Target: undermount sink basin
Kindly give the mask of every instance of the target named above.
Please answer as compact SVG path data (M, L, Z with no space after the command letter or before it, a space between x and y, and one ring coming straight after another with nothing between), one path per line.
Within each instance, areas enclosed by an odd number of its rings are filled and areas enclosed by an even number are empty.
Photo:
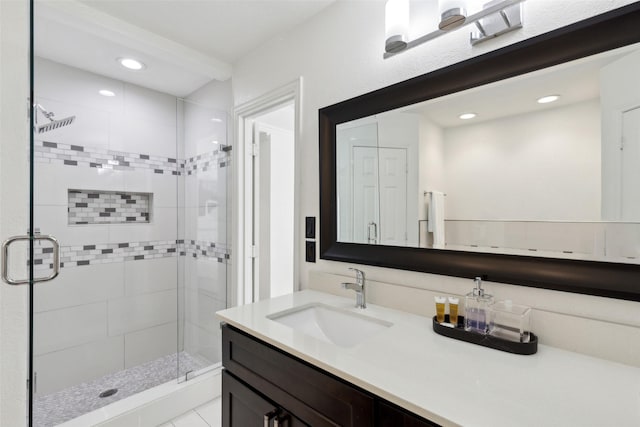
M352 347L392 325L392 323L327 305L319 303L313 303L269 315L268 318L315 338L343 347Z

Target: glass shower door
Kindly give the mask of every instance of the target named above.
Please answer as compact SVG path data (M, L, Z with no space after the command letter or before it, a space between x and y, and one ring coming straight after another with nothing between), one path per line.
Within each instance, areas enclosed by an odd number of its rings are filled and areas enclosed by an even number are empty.
M179 336L179 380L184 381L221 363L221 341L219 323L215 318L215 312L228 306L228 270L230 249L227 238L229 234L227 217L229 208L227 188L230 176L231 148L228 142L228 116L226 111L209 107L187 100L179 100L178 112L183 123L184 172L181 176L180 244L182 245L180 261L179 302L180 321Z

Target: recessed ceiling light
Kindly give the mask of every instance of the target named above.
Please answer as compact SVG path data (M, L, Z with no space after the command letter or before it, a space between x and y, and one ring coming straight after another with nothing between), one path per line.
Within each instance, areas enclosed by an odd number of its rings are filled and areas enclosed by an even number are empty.
M118 58L118 62L124 67L128 69L136 71L141 70L146 66L141 62L137 60L130 58Z
M114 97L115 95L116 94L112 91L104 89L100 90L99 89L99 94L106 97Z
M555 101L559 99L561 97L558 95L547 95L549 96L545 96L538 99L537 102L541 104L550 103Z
M478 115L475 113L471 113L465 113L460 115L459 118L463 120L468 120L476 117Z
M211 143L214 144L219 144L219 141L217 140L212 140Z
M214 118L216 117L210 119L212 120L210 121L218 123L222 122L222 119L218 118Z

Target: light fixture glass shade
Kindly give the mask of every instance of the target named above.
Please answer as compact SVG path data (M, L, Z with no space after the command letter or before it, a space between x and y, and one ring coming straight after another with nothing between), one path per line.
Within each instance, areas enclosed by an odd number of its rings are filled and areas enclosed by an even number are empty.
M449 31L464 25L467 14L467 0L438 0L438 8L440 16L439 29L445 31Z
M409 0L387 0L385 7L385 51L390 53L393 52L398 52L406 48L408 40L409 20Z

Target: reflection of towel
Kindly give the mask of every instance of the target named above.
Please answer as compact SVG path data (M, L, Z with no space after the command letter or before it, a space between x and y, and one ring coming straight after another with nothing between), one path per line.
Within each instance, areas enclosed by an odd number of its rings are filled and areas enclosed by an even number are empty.
M444 194L441 192L433 191L428 194L430 194L428 216L429 214L428 231L433 233L433 248L444 248L445 244L445 233L444 210Z

